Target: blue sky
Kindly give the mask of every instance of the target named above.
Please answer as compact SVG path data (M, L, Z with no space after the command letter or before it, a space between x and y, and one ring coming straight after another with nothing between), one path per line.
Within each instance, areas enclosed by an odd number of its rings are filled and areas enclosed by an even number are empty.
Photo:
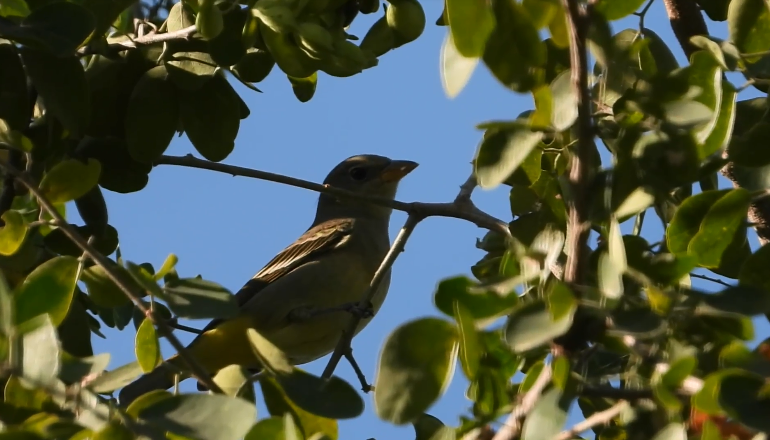
M416 41L382 56L379 66L351 78L333 78L321 73L315 97L308 103L299 103L293 96L289 82L277 68L258 87L265 92L260 94L233 83L251 110L251 116L241 123L235 151L224 162L320 182L339 161L354 154L369 153L416 161L421 165L403 181L397 198L404 201L451 201L469 174L471 160L482 134L474 125L486 120L512 118L533 106L530 95L518 95L503 88L481 65L464 91L452 101L445 97L439 77L439 52L447 28L432 25L443 9L440 0L423 0L428 22L425 33ZM235 291L278 252L299 236L311 224L318 194L303 189L195 169L161 166L152 171L149 186L139 193L123 195L105 191L111 222L119 231L123 257L134 262L150 262L157 268L171 252L179 257L178 271L182 277L200 275ZM485 232L474 225L457 219L431 218L420 224L395 265L388 299L372 323L353 341L355 356L369 380L373 379L378 352L387 335L403 322L425 316L440 316L431 298L438 280L460 274L470 274L470 266L484 255L474 244ZM412 425L397 427L378 420L371 396L365 396L366 410L360 418L340 422L340 439L376 439L412 438ZM472 403L463 397L468 383L457 368L451 386L429 412L452 426ZM133 326L122 332L106 330L107 340L93 337L95 352L112 352L111 369L133 360ZM476 190L474 200L482 209L504 220L511 220L505 186L493 191ZM668 42L682 65L687 62L671 32L662 2L655 2L645 23ZM350 32L361 37L381 13L357 17ZM175 139L166 154L184 155L195 151L185 136ZM394 212L390 227L392 240L406 218L404 213ZM344 360L336 373L357 386L353 371ZM645 233L661 237L660 223L649 215ZM614 32L637 26L635 16L612 24ZM303 367L320 375L329 356ZM725 23L709 24L712 35L725 37ZM694 286L715 291L719 287L694 280ZM770 333L763 322L755 331L759 336ZM567 424L573 424L583 417L574 411ZM181 390L194 392L194 384L187 381ZM174 352L164 341L163 352L166 357ZM69 209L71 221L78 221L74 206ZM189 341L193 335L177 332L182 341ZM268 415L260 401L259 418ZM205 326L204 320L191 325ZM720 187L729 187L723 178ZM731 77L737 86L742 82Z

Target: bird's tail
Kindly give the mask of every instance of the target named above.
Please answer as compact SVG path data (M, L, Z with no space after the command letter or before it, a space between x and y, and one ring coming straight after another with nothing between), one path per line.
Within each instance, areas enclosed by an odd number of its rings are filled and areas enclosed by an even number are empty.
M126 407L143 394L156 390L164 390L173 387L175 382L174 377L174 371L168 365L164 363L149 373L142 376L122 389L119 394L119 401L120 405Z

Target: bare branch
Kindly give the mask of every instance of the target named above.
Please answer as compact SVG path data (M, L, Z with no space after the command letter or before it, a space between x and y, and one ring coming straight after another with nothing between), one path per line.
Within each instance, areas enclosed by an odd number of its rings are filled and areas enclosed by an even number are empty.
M154 323L161 335L165 337L178 353L180 357L189 367L196 379L203 383L213 391L222 394L222 390L215 384L208 373L188 352L184 346L174 334L170 326L153 311L145 306L141 299L143 294L133 288L130 284L123 280L120 274L114 270L109 260L100 253L73 228L59 213L50 201L46 199L38 189L38 185L34 182L24 173L11 166L6 161L0 161L0 166L9 174L14 176L16 180L28 189L39 201L42 208L46 210L53 219L57 227L92 260L104 269L106 274L134 303L141 312Z
M542 392L551 380L552 374L552 370L550 365L544 365L536 381L523 397L520 404L515 407L500 429L496 433L492 440L511 440L519 437L522 427L522 419L531 411Z
M562 432L554 440L569 440L583 432L599 425L607 424L614 418L627 408L629 407L629 403L625 400L621 400L611 407L603 411L597 412L584 420L576 424L569 430Z
M419 222L424 218L416 214L410 214L406 221L383 260L372 279L368 288L359 303L360 308L367 308L385 276L388 272L401 252L402 252L411 234ZM352 314L348 326L340 338L336 347L322 375L323 378L330 378L343 355L350 351L350 343L361 320L361 316L356 314Z
M164 156L156 161L155 165L172 165L204 169L228 174L265 180L306 189L313 191L359 200L413 214L421 219L434 216L456 218L471 222L482 228L497 232L509 237L508 224L478 209L470 200L470 191L467 200L462 197L454 202L446 203L427 203L415 202L409 203L378 197L370 196L283 175L242 167L212 162L196 158L191 155L183 156ZM464 191L468 191L469 182L463 185Z
M155 32L142 36L133 39L127 36L122 37L117 41L113 41L109 43L106 49L107 52L117 52L125 50L135 49L140 46L145 46L164 42L175 41L187 41L196 31L196 26L195 25L172 32L156 33ZM103 48L93 47L89 45L82 48L77 52L79 56L91 55L101 53L105 50Z

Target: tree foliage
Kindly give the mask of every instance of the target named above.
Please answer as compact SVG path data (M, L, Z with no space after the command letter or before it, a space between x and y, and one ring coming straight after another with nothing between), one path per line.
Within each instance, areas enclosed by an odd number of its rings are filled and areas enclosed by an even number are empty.
M491 72L505 93L531 94L535 106L514 119L483 122L472 177L454 203L410 213L411 229L425 215L442 215L475 221L490 230L476 245L487 253L471 270L474 278L459 276L439 281L435 294L436 315L405 322L382 345L370 409L354 386L337 377L317 377L292 366L255 331L247 335L266 370L256 376L237 364L218 371L210 384L218 393L150 392L123 408L111 395L162 362L158 338L176 339L170 331L177 319L227 318L238 311L233 294L214 282L178 274L173 253L159 266L125 260L119 252L119 231L110 225L102 190L129 193L143 190L154 165L169 163L164 153L175 133L185 133L202 159L181 163L212 170L233 151L240 124L251 112L230 83L237 80L253 90L270 74L285 75L299 101L311 100L322 74L346 78L377 66L379 58L420 37L427 23L417 0L344 0L164 0L148 3L125 0L3 0L0 4L0 163L3 175L0 203L0 375L5 393L0 409L0 439L117 439L146 438L233 439L338 439L337 422L372 411L389 423L414 425L416 439L492 438L495 421L506 420L495 438L568 439L592 430L599 438L747 438L770 431L766 381L770 371L767 341L752 349L746 343L756 337L752 317L770 317L769 251L762 233L758 250L749 247L747 215L758 210L767 194L770 159L770 108L766 97L770 75L770 7L765 0L671 0L667 6L697 11L686 18L698 30L701 10L713 21L727 21L729 39L677 32L690 63L680 67L668 44L642 22L653 1L447 0L436 25L448 27L441 51L442 82L449 97L459 94L480 64ZM103 326L128 331L134 325L136 361L107 371L110 353L93 353L91 339ZM469 202L475 185L510 188L511 221L502 230ZM470 407L457 409L459 421L440 421L427 413L457 373L468 378ZM361 39L346 32L358 13L382 15ZM690 278L712 272L723 285L717 293L693 289ZM656 215L665 226L664 237L641 234L644 220ZM638 29L613 30L613 22L633 14L640 16ZM569 409L577 407L587 419L575 428L564 427ZM67 224L65 204L73 202L84 224ZM265 400L269 414L256 416L256 397ZM734 188L719 188L719 172L731 177ZM739 73L748 81L739 87L728 80ZM752 90L760 97L739 99L741 92ZM623 235L620 225L633 223L633 232Z

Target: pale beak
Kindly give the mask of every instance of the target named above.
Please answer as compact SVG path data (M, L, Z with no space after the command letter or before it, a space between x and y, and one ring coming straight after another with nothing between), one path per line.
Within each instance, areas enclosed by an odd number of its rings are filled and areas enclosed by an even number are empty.
M397 182L416 168L419 164L413 161L401 160L394 160L380 173L380 179L385 182Z

